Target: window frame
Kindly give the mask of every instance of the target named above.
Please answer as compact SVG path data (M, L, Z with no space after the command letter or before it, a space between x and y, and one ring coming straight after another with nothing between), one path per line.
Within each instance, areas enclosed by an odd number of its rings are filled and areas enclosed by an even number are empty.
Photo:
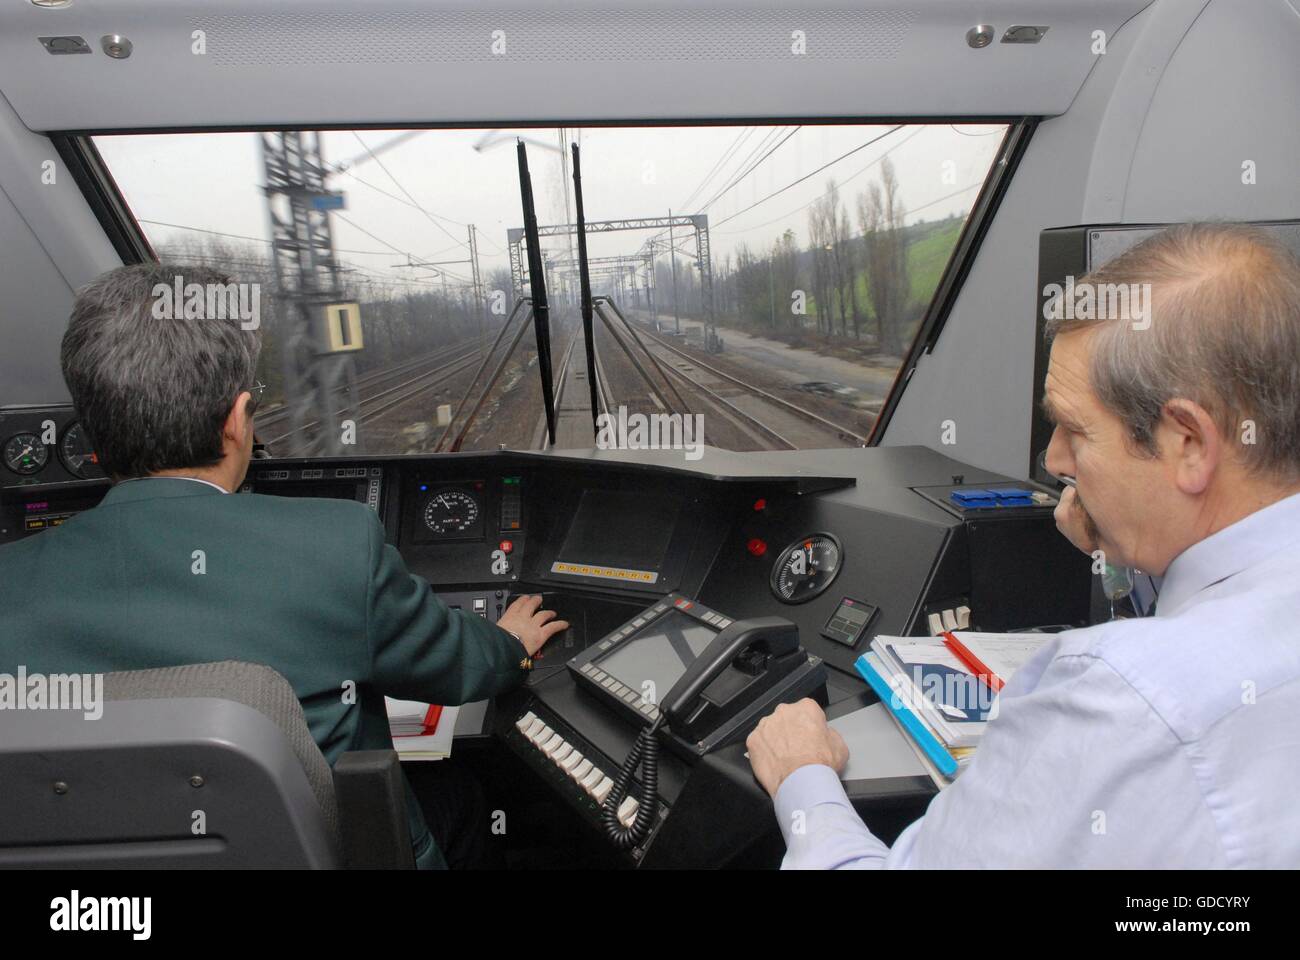
M757 118L721 118L685 120L491 121L399 125L376 123L332 124L311 128L320 131L351 130L427 130L482 129L486 124L495 127L549 129L557 127L668 127L802 124L808 126L915 124L1006 124L1007 129L998 155L985 178L934 293L864 445L878 447L923 354L933 353L954 305L1041 118L1026 116L914 116L910 117ZM245 133L272 132L292 128L266 125L242 126L223 125L69 131L50 134L50 138L125 265L158 258L93 141L92 137L235 132Z

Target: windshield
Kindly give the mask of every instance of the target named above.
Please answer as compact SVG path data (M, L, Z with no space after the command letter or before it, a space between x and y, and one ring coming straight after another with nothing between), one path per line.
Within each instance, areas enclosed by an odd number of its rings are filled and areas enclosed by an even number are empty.
M659 445L660 436L635 430L639 417L679 416L691 441L736 450L829 448L866 442L1008 132L1005 124L817 124L796 125L240 132L98 136L93 142L162 263L215 266L246 287L262 341L258 378L267 386L257 416L257 435L273 455L412 454L441 450L537 449L547 445L537 347L527 301L530 277L515 144L525 142L550 312L550 354L557 410L557 447ZM582 328L572 151L578 143L593 314L596 390L592 392ZM520 326L528 326L513 352L504 357ZM603 418L593 424L591 393Z

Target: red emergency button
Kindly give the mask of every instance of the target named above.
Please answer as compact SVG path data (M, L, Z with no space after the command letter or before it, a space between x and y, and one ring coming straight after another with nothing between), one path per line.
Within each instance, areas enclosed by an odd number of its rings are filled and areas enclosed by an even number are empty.
M513 550L513 542L509 540L502 540L499 545L499 549L509 555Z

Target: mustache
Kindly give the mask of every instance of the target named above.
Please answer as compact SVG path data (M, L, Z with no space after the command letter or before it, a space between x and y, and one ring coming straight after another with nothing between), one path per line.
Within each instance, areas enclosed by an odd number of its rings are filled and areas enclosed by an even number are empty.
M1094 549L1100 544L1100 531L1093 517L1086 507L1083 500L1076 486L1073 507L1080 515L1085 533Z

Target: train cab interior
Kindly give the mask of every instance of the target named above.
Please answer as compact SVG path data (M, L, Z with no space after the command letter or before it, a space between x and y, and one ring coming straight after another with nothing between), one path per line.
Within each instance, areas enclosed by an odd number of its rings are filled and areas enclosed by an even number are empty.
M489 820L490 863L512 869L777 868L785 848L770 799L751 772L745 738L779 704L812 698L852 741L843 787L862 820L888 845L952 782L898 721L858 665L877 637L932 638L954 631L1052 633L1106 621L1151 599L1142 573L1100 567L1059 533L1054 515L1067 484L1043 460L1054 429L1042 412L1049 293L1172 224L1209 220L1255 223L1300 253L1300 5L1294 0L1036 0L757 3L380 0L7 0L0 24L0 554L70 533L114 488L62 372L61 347L78 290L121 265L159 263L176 272L154 301L182 321L214 309L260 339L251 465L231 496L356 501L448 617L496 622L519 596L536 596L570 626L546 640L512 688L463 704L410 695L385 698L392 750L362 749L326 766L269 652L202 669L197 661L107 664L109 702L99 725L31 710L0 710L0 861L3 866L318 867L412 866L406 809L442 790L440 768L465 771ZM89 601L71 576L52 609L34 610L49 589L9 575L0 585L0 674L38 670L6 651L39 645L42 618ZM281 572L286 591L313 582L308 562ZM201 268L225 276L217 295L183 276ZM200 791L206 827L191 822Z

